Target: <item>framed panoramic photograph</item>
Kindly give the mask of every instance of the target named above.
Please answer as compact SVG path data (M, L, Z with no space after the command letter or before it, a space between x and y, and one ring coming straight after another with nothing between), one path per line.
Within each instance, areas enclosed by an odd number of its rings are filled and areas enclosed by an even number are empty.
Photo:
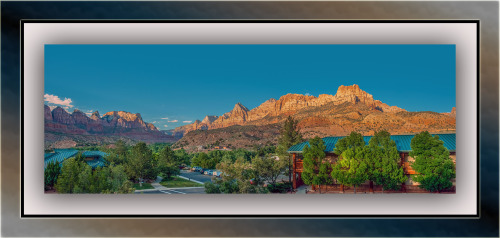
M479 95L478 48L479 21L104 21L27 21L22 21L22 111L23 127L22 176L23 216L78 216L259 217L478 217L479 205L478 99Z
M499 73L499 1L347 1L1 1L1 175L1 237L243 237L499 237Z

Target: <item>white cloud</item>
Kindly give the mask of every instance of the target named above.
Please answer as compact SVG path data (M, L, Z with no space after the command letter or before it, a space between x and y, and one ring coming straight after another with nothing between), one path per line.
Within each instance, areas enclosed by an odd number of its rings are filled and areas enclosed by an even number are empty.
M164 117L166 118L162 118L160 119L167 120L168 120L168 117Z
M54 95L46 94L44 96L44 101L46 101L49 103L64 106L62 107L66 109L74 107L71 105L72 101L70 98L64 98L64 100L61 100L58 96Z
M172 120L167 122L172 122L173 123L178 122L178 120Z
M168 125L164 125L164 127L168 127Z
M192 121L183 121L183 123L192 123Z
M89 112L88 112L84 114L87 114L85 115L91 116L93 114Z
M152 123L157 123L157 121L153 121Z
M305 96L311 96L311 94L307 93L305 93Z

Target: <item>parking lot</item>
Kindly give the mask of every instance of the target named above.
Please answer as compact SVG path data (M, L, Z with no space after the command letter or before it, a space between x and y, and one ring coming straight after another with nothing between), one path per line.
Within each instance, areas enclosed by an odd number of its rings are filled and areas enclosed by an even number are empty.
M185 170L181 170L181 174L180 175L190 179L196 180L204 183L207 182L211 182L211 178L214 176L208 175L204 175L199 173L201 172L196 172ZM201 184L200 186L202 186Z

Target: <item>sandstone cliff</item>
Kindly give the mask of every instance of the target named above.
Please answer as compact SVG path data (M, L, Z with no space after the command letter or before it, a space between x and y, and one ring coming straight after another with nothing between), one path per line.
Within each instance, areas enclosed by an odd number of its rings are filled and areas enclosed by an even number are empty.
M355 84L351 86L340 86L335 95L322 94L317 97L298 94L288 94L281 97L278 100L271 98L252 110L249 110L240 103L237 103L231 111L226 113L219 117L215 116L208 116L202 121L176 128L175 131L178 134L184 134L194 130L207 130L227 127L234 125L245 125L250 124L261 125L272 124L278 122L284 118L279 119L275 118L294 114L301 110L310 110L327 104L338 105L348 102L355 104L361 104L369 107L377 111L384 112L401 112L405 110L395 106L390 106L378 100L374 100L372 95L360 89L358 85ZM262 120L267 117L270 120Z
M96 111L89 117L80 110L76 109L71 114L67 112L61 107L57 107L51 111L49 107L45 104L44 109L46 148L52 145L69 144L64 142L77 140L81 145L110 141L115 141L119 139L144 141L147 142L170 142L175 141L174 137L160 132L153 124L144 122L139 112L135 114L122 111L115 111L109 112L100 117L100 113Z

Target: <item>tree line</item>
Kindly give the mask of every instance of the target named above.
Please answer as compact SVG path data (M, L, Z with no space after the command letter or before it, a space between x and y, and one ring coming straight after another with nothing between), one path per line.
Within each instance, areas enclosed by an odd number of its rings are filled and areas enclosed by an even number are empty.
M103 167L99 167L94 170L85 162L81 151L73 158L66 159L61 165L58 163L49 163L45 171L45 190L55 188L58 193L130 193L134 191L132 187L132 182L139 182L155 180L159 176L167 178L180 174L180 166L184 164L189 164L191 156L183 149L174 152L168 144L153 144L148 146L144 142L140 142L132 146L129 146L119 139L114 148L99 147L100 150L109 154L104 158L107 164Z
M395 143L387 131L376 132L366 145L361 134L354 132L338 141L335 146L334 153L338 156L338 160L334 163L325 162L326 153L324 152L326 148L322 139L317 137L310 140L303 150L303 167L302 180L309 185L326 185L335 183L342 185L353 186L356 193L356 187L368 181L372 187L373 183L382 186L383 190L397 190L408 179L400 163L401 159ZM432 192L442 191L452 187L451 179L455 178L455 165L449 155L451 155L438 136L432 136L429 132L425 131L414 136L411 142L412 151L408 154L416 160L409 163L417 174L411 176L413 180L420 183L420 187Z

